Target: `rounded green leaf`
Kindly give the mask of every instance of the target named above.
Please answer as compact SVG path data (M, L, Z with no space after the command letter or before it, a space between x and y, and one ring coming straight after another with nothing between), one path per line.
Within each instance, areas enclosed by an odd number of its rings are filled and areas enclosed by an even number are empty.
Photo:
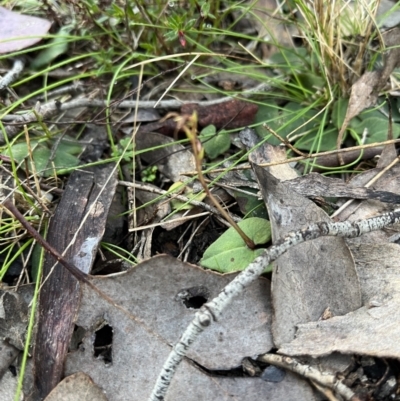
M214 242L205 252L200 262L202 266L215 270L222 273L226 273L243 270L258 256L265 250L263 249L257 249L253 250L249 249L235 229L231 227ZM271 240L271 231L269 221L261 218L253 217L240 222L238 225L256 245L264 244Z
M216 127L213 125L209 125L202 130L199 136L206 154L211 159L213 159L229 150L231 143L229 134L221 130L217 135L216 133Z
M47 177L53 175L55 170L57 174L64 174L71 168L78 166L80 162L78 158L74 155L82 151L82 146L77 143L59 143L54 155L50 141L43 141L39 143L36 141L31 141L31 145L33 161L35 166L32 166L27 143L19 143L12 146L11 151L7 149L3 154L11 157L19 163L23 161L26 157L29 171L31 172L35 171L40 175ZM53 158L51 164L49 161L52 156Z
M385 141L388 137L389 124L387 118L374 116L369 117L365 116L362 120L355 119L351 121L350 125L359 136L363 135L365 129L367 130L366 133L365 144ZM398 138L400 134L400 128L399 124L394 123L392 128L393 130L393 137Z

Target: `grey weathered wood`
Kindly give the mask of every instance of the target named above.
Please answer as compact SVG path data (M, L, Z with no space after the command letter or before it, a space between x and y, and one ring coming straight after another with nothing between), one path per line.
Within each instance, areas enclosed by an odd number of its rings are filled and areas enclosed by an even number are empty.
M64 255L65 259L79 268L85 273L89 273L94 260L98 245L103 235L109 207L115 192L117 181L115 175L111 176L114 166L110 165L100 168L96 168L93 173L80 170L75 171L69 179L67 187L50 223L47 237L49 244L61 253L66 250ZM46 280L43 285L40 293L38 326L34 353L35 375L35 388L39 398L45 398L58 383L62 377L65 357L73 330L80 299L80 283L62 265L57 263L53 256L47 253L42 275Z

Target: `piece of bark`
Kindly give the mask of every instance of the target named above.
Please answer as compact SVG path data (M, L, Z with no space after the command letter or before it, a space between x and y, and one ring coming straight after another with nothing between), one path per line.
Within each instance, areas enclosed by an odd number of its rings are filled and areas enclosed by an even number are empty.
M363 150L355 150L347 152L342 153L342 157L345 164L349 164L359 159L362 160L368 160L373 158L378 155L382 152L382 146L378 146L371 148L367 148ZM337 167L340 165L339 163L337 154L330 154L317 157L312 160L314 166L313 169L314 172L325 171L325 169L320 168L317 166L330 167Z
M296 330L297 324L319 320L328 307L334 315L341 315L361 307L361 294L357 275L351 254L343 238L323 237L294 247L276 260L272 278L272 295L274 311L272 331L275 344L279 345L293 340ZM272 230L272 238L274 243L290 231L297 230L312 223L323 221L330 222L329 218L324 211L292 189L282 181L296 177L296 172L287 165L270 167L265 169L258 164L281 160L286 157L284 149L264 144L251 153L249 159L256 174L264 200L267 206ZM258 139L248 136L246 145L253 145Z
M85 273L89 273L95 258L98 246L103 235L108 211L115 192L117 182L115 174L110 178L114 165L110 165L94 169L93 173L80 170L76 170L71 176L55 214L50 223L48 234L48 243L62 254L64 251L64 258ZM47 253L44 265L43 274L44 282L41 289L39 307L39 318L34 355L35 373L35 391L39 399L44 399L58 383L62 377L65 358L73 331L80 298L80 283L61 265L56 263L56 259Z

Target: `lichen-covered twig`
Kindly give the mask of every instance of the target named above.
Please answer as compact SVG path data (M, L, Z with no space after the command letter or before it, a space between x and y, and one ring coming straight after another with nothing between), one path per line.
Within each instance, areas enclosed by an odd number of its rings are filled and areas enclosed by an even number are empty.
M0 91L12 84L18 77L21 72L22 72L24 67L24 63L23 59L17 57L14 61L12 69L7 72L1 79L0 77Z
M20 115L5 115L0 114L0 120L8 123L4 128L9 141L21 131L20 125L26 124L37 121L38 117L42 119L50 118L64 111L84 107L98 107L126 108L130 109L141 108L151 108L156 107L171 110L176 110L181 108L184 103L194 103L190 101L182 101L174 99L164 100L159 102L154 100L147 101L123 100L115 100L110 103L106 100L98 99L79 98L63 103L54 100L43 104L37 103L34 111L29 111ZM201 106L210 106L230 101L234 97L225 97L196 103ZM263 83L256 87L242 93L241 97L245 98L258 91L265 91L268 86ZM0 130L0 145L4 145L6 142Z
M354 392L341 382L334 374L322 373L310 365L302 364L294 358L273 354L266 354L259 357L257 360L289 370L300 375L301 376L316 382L322 386L329 388L342 396L346 400L350 400L355 396Z
M220 317L223 311L235 297L241 293L244 289L258 278L269 264L295 245L323 236L356 237L368 232L374 231L399 222L400 218L400 208L391 212L368 219L355 222L346 222L330 223L322 222L313 224L301 230L291 233L266 250L263 254L258 257L242 272L231 282L227 285L215 299L203 305L185 331L179 341L173 348L164 365L149 399L151 401L159 401L164 400L167 390L180 362L185 356L198 335Z

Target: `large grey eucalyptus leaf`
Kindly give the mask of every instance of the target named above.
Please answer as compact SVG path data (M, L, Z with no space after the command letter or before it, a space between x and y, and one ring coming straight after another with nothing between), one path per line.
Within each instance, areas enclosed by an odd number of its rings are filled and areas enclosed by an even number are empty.
M357 274L352 256L343 238L329 237L323 237L296 246L276 260L272 278L272 297L274 313L273 322L273 335L274 341L277 346L290 341L294 338L298 324L319 320L327 309L335 316L342 315L361 307L361 294ZM263 197L267 207L271 224L273 242L286 235L291 231L297 230L315 222L330 221L328 215L313 202L299 194L283 183L284 180L296 178L296 172L287 165L280 165L264 169L258 164L282 160L285 156L285 151L267 144L263 144L250 154L250 161L257 177Z

